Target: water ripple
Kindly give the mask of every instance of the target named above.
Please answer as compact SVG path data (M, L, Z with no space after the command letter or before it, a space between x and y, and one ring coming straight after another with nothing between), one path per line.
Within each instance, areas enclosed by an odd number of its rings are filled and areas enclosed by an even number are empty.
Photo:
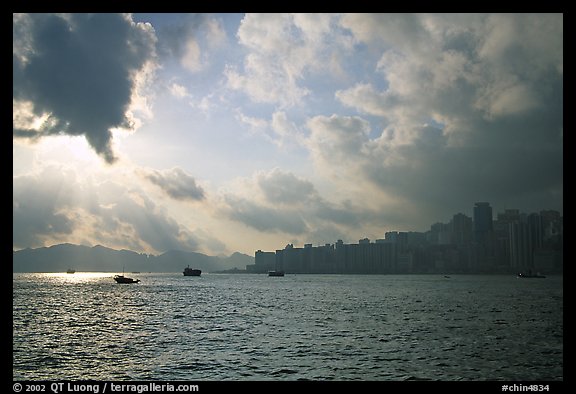
M274 380L563 380L563 305L562 278L548 278L544 281L519 281L512 277L455 275L449 282L433 276L374 276L292 275L273 281L262 275L204 275L200 278L188 278L173 274L141 274L141 283L131 286L116 285L108 274L79 279L48 274L15 274L13 284L13 379L54 379Z

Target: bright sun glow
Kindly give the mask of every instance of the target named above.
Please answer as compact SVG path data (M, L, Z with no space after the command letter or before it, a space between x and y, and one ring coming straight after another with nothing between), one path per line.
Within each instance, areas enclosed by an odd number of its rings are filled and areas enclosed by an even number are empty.
M86 164L92 164L99 163L101 159L98 156L94 149L90 147L84 136L60 136L53 138L44 138L39 144L43 157L49 160L64 161L71 161L80 162Z

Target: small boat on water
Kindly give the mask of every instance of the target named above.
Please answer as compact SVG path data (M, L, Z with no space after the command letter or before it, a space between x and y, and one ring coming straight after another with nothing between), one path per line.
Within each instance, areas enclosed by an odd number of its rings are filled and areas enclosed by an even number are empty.
M76 271L74 269L70 268L66 270L67 274L74 274Z
M539 273L534 274L530 271L526 272L528 273L523 273L521 272L517 274L517 278L546 278L546 276Z
M268 276L275 277L283 277L285 273L283 272L285 271L279 271L273 270L275 271L270 271L268 272Z
M185 276L199 276L201 275L201 271L200 269L196 269L190 268L188 265L188 267L184 269L183 274Z
M137 283L141 281L139 279L135 279L128 277L124 276L124 267L123 270L122 275L116 275L114 276L114 280L118 283L122 284L126 284Z
M125 275L116 275L115 274L114 279L117 283L127 284L132 283L137 283L141 281L139 279L135 279L128 277L123 276Z

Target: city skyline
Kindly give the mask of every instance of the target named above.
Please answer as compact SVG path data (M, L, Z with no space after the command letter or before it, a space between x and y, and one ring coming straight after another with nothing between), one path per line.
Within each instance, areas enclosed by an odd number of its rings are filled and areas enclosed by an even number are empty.
M435 231L434 227L451 225L458 226L457 220L461 223L464 221L469 221L470 229L470 239L466 240L469 242L473 240L474 227L473 214L469 216L461 212L453 214L448 223L440 221L435 222L430 224L427 229L406 230L394 229L388 230L375 237L370 238L365 235L361 238L357 240L350 239L346 239L347 244L355 241L372 240L376 241L381 240L386 237L386 234L399 233L427 234ZM493 211L489 202L482 202L479 204L488 204L491 211L496 213L492 217L492 223L497 222L499 217L504 217L511 212L516 212L518 216L521 220L525 221L528 216L536 214L540 215L550 213L557 213L563 226L563 214L559 211L550 209L546 209L536 212L525 212L515 208L508 208L501 212L497 212ZM299 244L303 246L308 245L312 245L323 246L329 244L334 244L339 241L345 242L341 239L336 239L331 241L315 243L303 240ZM109 245L97 244L78 244L91 247L98 246L110 247ZM173 250L180 251L180 249L172 249L170 250L164 250L155 254L161 254ZM234 251L231 253L242 253L246 255L254 255L254 253L246 253L239 251ZM287 245L297 245L298 243L288 241ZM259 248L255 251L261 251L265 248ZM45 246L53 246L59 244L53 244ZM278 248L271 248L274 250L278 250ZM149 255L155 255L153 252ZM471 208L473 212L474 207ZM275 246L281 246L280 244Z
M533 213L547 208L563 212L563 14L42 14L13 14L13 251L65 243L99 245L153 254L176 250L219 255L275 248L280 245L375 239L388 231L419 231L460 211L471 217L471 201L489 201L495 213L511 207Z
M286 270L290 273L372 274L401 274L424 273L451 274L541 272L560 275L563 271L563 216L556 210L543 210L539 212L523 212L517 209L507 209L503 212L496 212L489 225L485 222L480 225L464 213L455 213L448 223L439 222L431 224L427 231L388 231L379 239L362 238L356 243L346 243L340 239L335 242L315 246L308 242L301 247L289 243L282 249L271 251L256 250L251 256L235 253L229 258L232 272L265 273L271 270ZM15 272L62 269L71 264L88 271L105 270L126 264L144 271L162 272L166 269L178 271L183 262L189 261L191 265L200 265L212 272L215 265L223 263L227 258L223 256L209 256L172 250L156 255L142 254L126 250L113 250L101 245L91 247L67 244L60 244L52 247L15 252L14 266ZM474 208L480 207L483 212L493 212L489 202L474 203ZM294 268L294 261L299 261L298 268ZM279 253L283 255L282 260L278 260ZM490 230L478 231L478 227ZM340 253L339 261L335 256Z
M492 218L492 222L496 221L499 216L504 215L512 211L516 211L520 216L523 219L532 214L540 214L550 212L556 212L560 217L563 221L563 216L561 212L553 209L543 209L539 211L533 212L528 212L515 208L507 208L500 212L497 212L492 209L493 207L490 206L491 210L493 213ZM405 230L398 229L394 229L388 230L380 235L381 236L388 232L395 233L401 232L424 233L429 232L434 226L439 225L444 225L448 224L442 221L437 221L429 225L427 229ZM473 215L468 215L462 212L458 212L453 214L448 220L452 222L455 218L462 217L469 219L471 224L474 223L473 219ZM376 239L378 238L363 236L365 237L360 239ZM302 245L311 243L309 241L303 240ZM326 243L318 243L318 245L323 245ZM490 205L489 201L486 203Z
M357 243L345 243L340 239L335 242L316 246L310 243L304 244L303 248L288 244L283 248L272 251L256 250L254 264L246 267L248 272L259 273L276 270L292 273L369 274L454 273L528 273L544 271L550 273L563 273L563 218L557 210L543 210L537 213L526 213L516 209L506 209L494 218L490 202L477 202L474 206L474 219L457 212L448 223L437 222L431 225L429 231L388 231L383 237L373 241L368 238L359 239Z

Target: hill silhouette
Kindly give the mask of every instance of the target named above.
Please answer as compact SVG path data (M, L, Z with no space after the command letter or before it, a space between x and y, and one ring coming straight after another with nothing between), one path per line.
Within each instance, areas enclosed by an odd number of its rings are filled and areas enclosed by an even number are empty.
M132 271L149 272L181 272L187 266L198 268L207 272L225 270L234 268L245 269L246 265L254 263L254 257L236 252L229 256L210 256L200 253L171 250L159 255L150 255L127 250L116 250L99 245L91 247L66 243L52 246L33 249L29 248L13 252L13 272L62 272L70 268L80 271L120 272L124 269L127 273Z

